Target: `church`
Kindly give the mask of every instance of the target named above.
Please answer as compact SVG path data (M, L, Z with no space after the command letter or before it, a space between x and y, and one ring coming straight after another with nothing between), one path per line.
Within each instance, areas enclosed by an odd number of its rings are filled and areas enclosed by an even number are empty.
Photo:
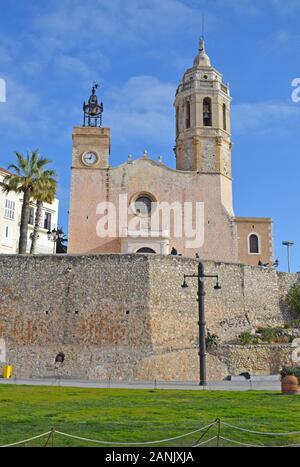
M212 65L205 49L205 43L202 38L199 43L199 50L192 67L185 72L176 92L174 105L176 114L176 143L175 147L176 169L166 166L161 157L156 161L151 159L146 151L139 160L130 157L119 166L110 165L110 129L102 126L103 104L98 101L96 84L93 89L88 103L84 103L84 126L76 126L73 131L73 144L69 225L69 254L138 254L147 253L168 255L174 252L186 257L223 262L238 263L257 266L259 262L272 264L274 260L273 245L272 218L237 217L233 209L231 115L231 98L229 85L224 83L222 76Z

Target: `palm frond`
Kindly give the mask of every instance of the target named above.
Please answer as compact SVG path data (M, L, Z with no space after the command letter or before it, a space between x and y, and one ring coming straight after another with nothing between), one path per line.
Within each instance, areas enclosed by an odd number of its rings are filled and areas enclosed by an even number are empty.
M10 164L8 167L9 172L10 171L14 170L17 175L21 175L21 171L19 166L18 168L18 166L14 164Z
M24 158L21 154L16 151L15 154L17 158L18 162L18 165L19 169L23 175L27 175L28 165L27 159Z
M8 192L13 191L19 193L30 190L32 198L38 200L52 203L55 197L57 188L56 173L53 169L45 169L45 166L51 162L51 160L41 157L38 149L31 152L27 152L26 157L16 151L17 164L11 164L9 168L15 172L4 177L2 189Z

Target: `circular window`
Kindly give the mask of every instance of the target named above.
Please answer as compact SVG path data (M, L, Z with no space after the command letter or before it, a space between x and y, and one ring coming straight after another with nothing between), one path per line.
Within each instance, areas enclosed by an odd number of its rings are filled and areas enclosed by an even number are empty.
M136 213L141 215L144 216L150 216L151 214L151 209L152 201L149 197L143 196L141 196L137 198L135 202L135 207Z

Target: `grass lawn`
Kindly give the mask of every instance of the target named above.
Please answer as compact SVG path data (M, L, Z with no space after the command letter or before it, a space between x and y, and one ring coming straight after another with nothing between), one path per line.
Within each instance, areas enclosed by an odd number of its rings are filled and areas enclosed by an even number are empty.
M22 440L50 430L53 426L57 430L84 437L117 442L141 442L158 440L173 437L196 430L218 418L229 423L253 430L271 432L281 432L300 431L300 396L284 396L275 392L241 392L154 390L87 389L56 387L40 387L0 385L0 445ZM236 431L222 426L222 436L243 442L273 445L300 444L300 436L277 437L261 436ZM175 441L149 447L174 446L193 446L200 437L201 433ZM54 446L96 446L82 441L54 436ZM41 446L45 444L45 439L26 444L30 446ZM216 435L217 430L213 428L204 438L204 440ZM231 445L224 441L222 445ZM210 444L215 445L216 441Z

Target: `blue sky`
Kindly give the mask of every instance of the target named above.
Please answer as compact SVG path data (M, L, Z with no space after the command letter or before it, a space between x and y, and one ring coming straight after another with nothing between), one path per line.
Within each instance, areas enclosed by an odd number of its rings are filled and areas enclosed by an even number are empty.
M208 51L213 64L230 84L233 98L232 115L234 186L234 207L238 216L271 216L274 220L276 255L280 260L282 270L286 269L286 254L281 244L282 240L291 239L296 242L293 252L293 270L300 270L299 214L300 132L300 104L292 102L292 80L300 76L300 0L127 0L9 0L0 0L0 77L7 81L7 103L0 103L0 165L6 167L14 158L13 151L39 148L42 154L52 159L59 175L60 223L67 228L71 155L71 139L72 127L82 123L82 101L88 98L92 82L101 82L100 96L105 105L104 126L111 126L112 142L111 161L113 165L126 161L129 152L138 158L146 148L152 158L163 156L166 163L174 167L173 145L175 140L173 101L177 85L186 68L190 67L197 52L198 38L202 32L202 13L205 13L205 33Z

